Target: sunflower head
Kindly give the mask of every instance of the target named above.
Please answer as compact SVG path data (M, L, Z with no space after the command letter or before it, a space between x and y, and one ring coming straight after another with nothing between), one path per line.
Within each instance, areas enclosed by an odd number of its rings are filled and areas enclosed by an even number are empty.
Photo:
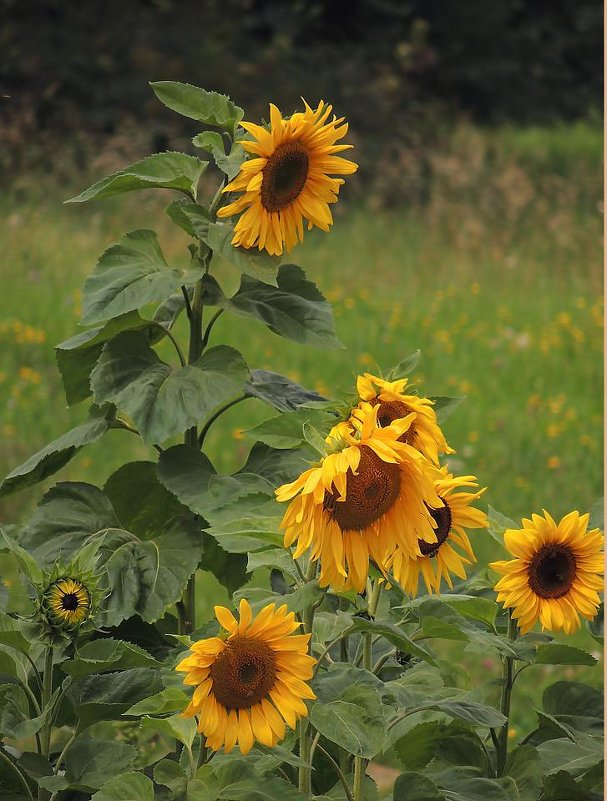
M403 440L421 452L437 466L440 453L450 454L454 452L448 445L437 421L436 414L432 407L433 403L430 399L406 393L407 378L390 382L367 373L357 377L357 389L360 400L379 407L377 419L380 426L390 425L393 421L414 413L415 417L403 436Z
M94 560L87 565L77 559L66 565L56 564L50 572L44 572L41 584L37 586L37 596L35 600L36 611L35 616L42 627L46 636L52 639L67 636L73 636L76 632L93 625L95 616L99 608L103 592L99 587L99 572L94 570Z
M235 227L232 245L264 250L272 255L279 255L303 239L303 219L307 220L309 229L316 226L327 232L333 221L329 205L336 202L343 179L330 176L351 174L358 168L355 163L336 155L352 145L335 143L346 135L348 126L335 116L329 119L333 107L321 101L314 110L304 100L305 110L294 114L285 120L276 106L270 105L270 128L246 122L239 123L254 138L241 141L243 149L254 156L245 161L238 176L225 187L224 192L242 192L239 198L218 210L218 218L241 214Z
M293 556L298 557L310 548L310 559L320 561L320 582L322 586L330 585L338 591L352 588L359 592L365 588L370 560L382 568L395 550L420 555L418 540L435 541L434 525L429 509L440 504L433 481L436 470L420 453L400 439L415 415L395 421L392 425L382 428L377 425L377 407L366 406L357 417L336 426L328 436L332 449L318 464L307 470L294 481L276 489L277 500L290 503L280 524L285 531L285 547L298 542Z
M558 523L544 510L543 516L534 514L531 519L522 519L522 529L505 530L504 541L507 549L515 558L510 561L493 562L488 565L502 575L495 587L500 602L512 609L512 614L517 620L522 633L527 633L539 619L543 629L555 631L562 629L568 635L580 627L580 615L589 619L595 617L600 601L598 593L603 587L604 558L602 549L604 539L599 529L587 530L589 515L574 511L568 514Z
M228 754L238 742L241 753L246 755L256 741L273 748L285 735L287 725L295 729L297 719L308 714L304 700L316 697L306 682L311 678L315 659L307 654L310 635L293 634L300 625L284 605L277 609L270 603L255 616L245 598L240 603L238 622L226 607L215 606L215 614L225 633L221 636L198 641L191 646L191 653L176 666L176 670L186 673L184 683L195 687L191 702L182 714L187 717L198 716L198 731L206 737L206 745L214 750L224 749Z
M475 476L452 476L444 466L437 473L434 483L440 504L428 509L435 523L435 541L427 541L420 539L418 543L421 555L415 558L406 559L402 553L395 553L391 561L391 568L396 578L412 596L417 595L420 575L428 593L439 593L442 579L452 588L451 572L462 579L466 578L466 566L476 561L466 530L472 528L487 528L487 514L471 505L484 493L486 488L479 490ZM460 490L472 488L471 492Z

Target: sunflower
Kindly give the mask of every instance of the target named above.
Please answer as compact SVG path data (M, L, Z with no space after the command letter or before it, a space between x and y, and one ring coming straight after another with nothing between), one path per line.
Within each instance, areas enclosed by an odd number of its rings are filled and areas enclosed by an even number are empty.
M242 127L253 136L255 141L244 140L240 143L246 151L254 156L243 163L239 175L224 188L223 192L244 192L237 200L219 209L217 216L224 218L243 212L235 227L232 245L265 250L272 255L282 255L284 244L288 252L303 236L303 218L308 219L308 230L315 225L327 232L333 221L329 205L336 202L343 179L329 176L352 174L358 169L356 164L335 154L353 146L335 143L347 133L348 125L341 119L327 120L333 108L321 101L315 111L304 101L306 111L294 113L289 119L283 119L278 108L270 103L270 130L252 123L241 122Z
M510 561L494 561L489 566L503 575L495 586L500 602L513 609L512 616L517 619L521 632L527 633L539 618L543 629L554 631L561 629L567 634L573 633L580 625L579 614L591 620L596 614L600 601L598 593L603 587L601 576L604 570L603 537L598 528L587 531L589 517L573 510L558 523L544 510L544 517L533 513L532 519L522 519L522 529L505 530L504 539L507 550L516 557Z
M228 754L238 742L241 753L247 755L256 740L271 748L285 736L285 722L294 729L298 718L308 714L304 699L314 699L315 695L305 682L311 678L315 659L307 654L310 635L292 635L301 624L295 620L293 611L288 614L286 604L277 609L273 603L265 606L254 618L248 601L241 599L239 609L239 623L227 608L216 605L215 614L220 624L228 633L227 638L215 637L195 642L190 649L192 653L176 666L176 670L187 673L183 683L196 687L191 702L183 713L184 717L198 716L198 731L206 737L206 745L215 751L223 747Z
M406 378L391 382L387 381L367 373L357 377L357 391L360 398L374 405L379 405L378 421L381 426L389 425L395 420L406 416L414 411L416 417L403 436L403 440L421 452L434 463L438 465L438 453L455 453L448 445L437 421L436 414L432 408L433 401L410 394L403 394L408 382Z
M391 563L392 572L407 592L413 596L417 594L420 573L428 593L439 592L442 578L453 588L450 572L462 579L466 578L465 565L469 565L476 561L469 539L464 528L483 528L487 526L487 518L484 512L471 506L472 502L476 500L482 495L486 488L472 492L459 492L460 488L469 487L478 488L475 476L452 476L444 466L440 471L440 477L435 482L435 487L441 503L438 507L429 509L436 524L436 542L418 541L422 555L416 559L406 559L401 552L396 552ZM458 553L454 546L458 547L465 555Z
M341 423L332 430L327 440L332 450L319 464L308 469L294 481L276 490L277 499L282 502L291 501L280 524L285 530L285 548L297 541L294 557L301 556L309 547L311 560L320 560L320 586L331 586L338 591L352 588L361 593L366 584L370 558L381 567L397 548L412 556L421 555L419 540L435 541L434 524L429 508L441 505L432 481L437 471L419 452L400 439L414 420L413 413L381 429L377 424L378 407L367 406L356 419Z
M41 600L41 604L45 611L48 621L52 627L71 629L77 628L89 617L91 610L91 597L86 585L77 579L68 577L61 577L49 585L45 591Z

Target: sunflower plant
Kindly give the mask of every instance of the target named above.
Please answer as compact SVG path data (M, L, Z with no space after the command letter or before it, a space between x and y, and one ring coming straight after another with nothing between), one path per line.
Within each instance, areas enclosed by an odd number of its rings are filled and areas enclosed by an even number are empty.
M601 797L600 692L580 682L559 681L546 689L533 731L512 740L511 703L524 671L539 665L594 665L596 658L563 640L586 622L591 635L601 641L602 534L586 513L571 512L558 523L545 511L517 524L484 504L484 488L475 475L459 475L441 425L461 399L419 395L408 383L420 353L385 371L357 376L350 398L325 398L277 373L248 364L246 355L218 341L222 315L237 315L305 346L339 347L330 304L300 266L284 261L308 227L329 231L340 188L358 166L345 156L348 125L323 101L285 116L272 103L267 123L244 121L244 112L225 96L183 83L152 83L159 101L200 125L192 144L206 157L170 152L154 154L97 182L70 201L78 203L145 189L177 193L165 211L188 241L184 263L168 263L154 230L131 230L104 252L83 287L83 329L55 349L68 405L90 403L87 419L13 470L0 487L3 496L54 476L82 448L116 431L138 436L150 448L150 459L125 463L100 486L80 481L59 482L45 493L30 520L1 532L0 549L13 555L28 601L0 612L0 788L4 798L33 800L286 801L376 801L373 763L383 761L397 768L392 801L552 801ZM225 411L245 401L265 404L273 415L247 432L253 443L245 463L232 475L218 471L207 448L206 434ZM204 571L213 573L231 598L208 623L197 619L196 586ZM504 558L474 572L474 540L492 537ZM491 654L502 667L498 675L468 675L462 665ZM228 292L228 269L240 271L240 287Z

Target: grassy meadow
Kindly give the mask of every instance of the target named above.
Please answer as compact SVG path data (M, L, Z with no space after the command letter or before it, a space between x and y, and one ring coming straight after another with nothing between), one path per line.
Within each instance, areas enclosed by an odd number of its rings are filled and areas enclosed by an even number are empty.
M212 341L239 347L250 367L276 370L329 396L352 391L356 373L389 367L419 347L423 355L411 382L421 394L468 396L443 427L456 455L449 461L454 471L477 474L491 506L516 520L545 508L557 517L575 508L586 512L602 494L602 349L603 345L601 131L591 125L580 124L547 130L506 128L483 132L465 124L457 127L446 149L431 156L432 176L426 204L385 209L376 193L364 202L347 198L337 208L331 234L311 233L291 255L333 303L342 351L314 351L280 339L262 326L224 315L214 328ZM87 205L61 205L97 176L77 176L59 186L49 177L22 181L0 198L2 252L0 310L0 472L2 476L86 416L86 407L67 409L52 347L78 331L82 284L101 252L127 231L140 227L155 228L168 261L186 264L188 239L162 212L173 196L165 190L134 194ZM114 431L79 455L53 479L83 480L101 484L123 462L155 455L127 432ZM241 432L271 414L251 399L229 411L214 426L207 440L209 455L221 470L237 469L244 461L250 444ZM0 519L5 522L23 521L43 492L41 486L1 500ZM472 536L481 564L493 556L493 541L478 533ZM580 675L577 668L538 668L546 680ZM239 278L228 264L213 268L218 279L235 289ZM598 646L584 633L579 644L594 651ZM538 693L529 681L517 697ZM397 165L387 181L405 180ZM601 681L596 668L584 678ZM207 592L202 615L210 612ZM182 320L177 332L185 336Z

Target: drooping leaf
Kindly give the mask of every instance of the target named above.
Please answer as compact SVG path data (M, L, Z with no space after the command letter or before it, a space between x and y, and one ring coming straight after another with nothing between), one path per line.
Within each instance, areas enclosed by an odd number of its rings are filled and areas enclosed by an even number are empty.
M157 470L159 481L186 506L198 514L205 515L204 501L210 479L215 473L213 466L206 456L196 448L186 445L176 445L163 451L159 458Z
M542 801L602 801L602 794L594 796L589 795L588 790L582 786L581 782L576 782L572 775L563 770L545 776L541 797Z
M181 711L186 707L191 698L181 689L177 687L169 687L145 698L129 707L124 714L131 716L152 715L160 715Z
M114 414L114 410L107 407L103 409L93 409L88 420L55 440L29 458L26 462L12 470L6 477L0 486L0 497L39 483L55 473L69 462L83 446L97 441L110 429Z
M304 272L299 266L292 264L284 264L279 267L275 286L256 279L245 273L242 277L238 292L229 299L222 294L217 296L215 303L236 315L261 321L274 333L299 343L321 348L339 348L343 346L336 337L332 309L315 284L307 279Z
M12 617L4 612L0 612L0 644L8 646L26 655L30 653L32 642L26 628L25 623Z
M580 649L570 646L558 643L549 643L539 645L534 661L537 664L589 665L590 666L597 664L597 660L590 654Z
M446 801L444 793L439 788L430 778L420 773L409 771L398 776L395 782L393 792L393 801Z
M20 542L41 564L49 567L60 557L67 562L92 534L101 535L103 531L110 529L121 529L121 525L109 500L102 491L93 485L82 482L61 482L49 490L43 497L31 518L22 531Z
M140 317L137 311L131 311L110 320L102 325L93 327L72 337L56 346L55 351L57 364L61 375L68 406L78 403L91 395L90 382L90 375L102 351L103 344L121 332L127 330L145 329L151 338L154 329L159 330L153 323Z
M66 202L73 203L105 198L135 190L150 188L166 188L180 190L196 197L198 182L209 163L180 152L163 152L151 155L99 181Z
M519 795L520 801L537 801L542 783L543 772L539 754L536 749L528 745L518 747L509 753L507 762L504 772L505 776L510 776L515 782Z
M98 402L111 401L133 419L144 440L149 443L157 443L204 421L220 407L234 400L243 393L248 371L240 354L230 347L221 345L210 349L194 364L175 369L161 361L142 335L136 332L125 332L106 344L102 354L91 376L91 387Z
M66 673L75 678L92 674L100 674L107 671L123 670L138 667L160 667L160 663L141 648L131 643L115 640L110 637L89 642L80 647L72 659L62 662L61 669Z
M395 749L403 765L410 770L420 770L439 754L441 761L459 765L472 765L483 771L487 769L487 758L482 741L473 729L456 720L449 723L434 720L417 724L403 735L395 744Z
M115 776L104 783L101 787L92 797L91 801L154 801L154 787L151 780L141 773L137 772L129 772Z
M386 722L380 696L376 690L366 686L355 686L347 689L338 700L312 704L310 712L310 719L315 728L324 736L350 753L368 759L372 758L384 747Z
M275 372L263 370L253 370L245 388L246 395L258 398L280 412L294 411L299 406L306 403L327 400L315 391L308 390L285 376Z
M211 153L218 168L226 174L228 180L232 180L240 171L242 165L246 158L246 153L243 147L240 143L233 143L229 153L226 153L223 140L217 132L210 131L206 131L194 137L192 141L194 145Z
M16 558L21 570L30 581L37 584L41 583L42 579L42 572L40 567L35 558L9 535L9 534L0 527L0 551L7 550L11 552Z
M131 767L137 754L137 749L133 746L122 742L105 740L83 736L79 736L70 747L67 752L65 760L65 777L72 789L94 790L100 788L107 780L107 776L127 770Z
M109 247L101 256L92 274L86 279L83 290L83 312L82 323L87 324L96 324L141 308L149 303L162 301L185 285L191 283L200 277L197 273L169 267L159 246L156 232L146 229L140 229L128 233L116 244Z
M544 773L551 774L564 771L576 778L602 761L604 753L602 739L579 733L576 737L576 742L572 742L569 738L558 738L545 741L537 747L541 760Z
M187 747L191 747L197 732L197 728L196 721L192 718L184 718L180 715L176 714L169 717L158 718L146 716L142 718L141 724L143 729L150 729L161 732L171 738L176 739Z
M293 449L275 449L258 441L253 445L246 462L240 472L247 473L254 473L260 475L276 486L292 481L309 467L314 458L313 452L310 448L304 447Z
M18 684L4 683L0 685L0 737L5 736L18 739L31 737L41 729L45 722L46 718L44 714L32 717L30 713L29 703L24 691Z
M253 248L234 247L231 243L234 233L234 228L232 224L216 223L211 223L208 227L207 233L203 240L214 252L218 256L233 264L245 274L256 277L265 282L274 282L281 259L279 256L271 256L264 250Z
M599 690L581 682L559 681L547 688L543 694L543 705L544 711L555 716L602 717L603 711L603 693Z
M167 208L166 211L170 218L181 228L192 237L204 241L208 236L208 227L211 220L208 210L204 207L186 198L182 198L172 202Z
M433 656L423 647L415 643L403 633L399 627L386 621L369 620L359 617L353 619L351 628L351 632L370 632L376 635L383 637L400 651L415 656L424 661L432 665L436 664Z
M222 128L233 134L238 123L242 119L244 112L226 96L216 92L208 91L190 84L171 81L160 81L149 83L157 97L164 105L183 116L196 120L206 125Z
M117 720L135 703L161 691L162 683L158 670L142 667L116 673L94 674L84 677L70 687L68 694L74 705L82 729L100 720Z
M335 417L322 411L301 408L295 411L284 413L271 418L243 432L250 438L258 440L273 448L282 449L290 449L299 447L306 442L303 430L304 423L308 423L319 429L327 429L335 424Z

